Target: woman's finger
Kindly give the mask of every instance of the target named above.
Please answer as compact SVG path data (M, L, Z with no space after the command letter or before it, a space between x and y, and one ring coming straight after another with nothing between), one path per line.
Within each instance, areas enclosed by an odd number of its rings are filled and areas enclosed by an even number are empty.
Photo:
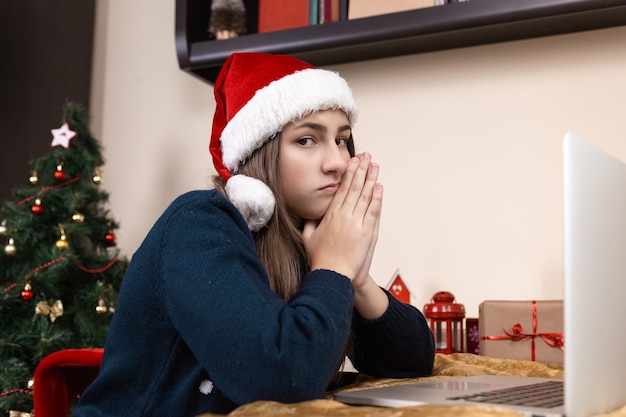
M374 187L376 186L378 177L379 170L379 166L375 163L371 163L368 168L366 175L365 180L358 199L356 202L354 209L354 215L362 219L370 206L373 195Z
M348 167L344 173L339 184L339 187L332 199L327 211L332 212L337 210L343 205L347 195L350 189L350 185L354 176L354 175L360 164L360 159L356 156L350 159L348 163Z
M344 208L350 212L354 212L357 205L362 198L368 199L368 196L363 196L363 188L367 179L371 162L371 157L369 153L365 153L360 156L358 166L351 179L350 183L346 182L345 186L347 187L346 194L342 206Z

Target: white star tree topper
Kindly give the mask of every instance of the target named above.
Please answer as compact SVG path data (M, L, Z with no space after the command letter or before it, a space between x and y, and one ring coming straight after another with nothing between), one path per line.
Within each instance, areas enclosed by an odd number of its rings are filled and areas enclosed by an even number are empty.
M68 125L66 121L59 129L52 129L51 132L53 136L53 140L50 147L58 146L62 146L66 148L70 148L70 141L76 136L76 132L70 130Z

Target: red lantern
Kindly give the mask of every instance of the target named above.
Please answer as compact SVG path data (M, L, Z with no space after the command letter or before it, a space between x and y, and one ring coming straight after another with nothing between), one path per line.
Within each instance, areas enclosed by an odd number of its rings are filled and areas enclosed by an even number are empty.
M425 316L430 322L430 327L435 337L436 349L436 353L451 353L464 351L463 334L463 320L465 317L465 309L463 305L455 302L455 298L452 293L445 291L441 291L434 294L430 303L425 305L423 310Z

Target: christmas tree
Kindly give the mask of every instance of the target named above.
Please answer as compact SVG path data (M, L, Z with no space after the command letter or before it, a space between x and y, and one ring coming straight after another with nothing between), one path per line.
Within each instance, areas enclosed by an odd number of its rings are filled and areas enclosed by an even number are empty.
M5 201L0 209L0 414L6 414L11 410L32 412L32 381L36 364L49 353L68 348L102 347L115 306L116 297L128 262L118 256L115 232L119 226L104 207L109 195L101 188L102 177L100 170L104 162L99 144L89 131L89 116L83 106L69 103L64 106L61 128L52 130L51 150L48 155L29 161L32 170L28 182L12 190L13 201Z

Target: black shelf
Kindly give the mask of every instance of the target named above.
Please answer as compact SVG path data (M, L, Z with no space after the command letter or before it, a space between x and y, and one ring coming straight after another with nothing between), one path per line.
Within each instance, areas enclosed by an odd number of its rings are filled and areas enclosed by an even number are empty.
M209 39L206 28L210 13L205 1L191 0L176 0L176 47L180 68L212 84L228 55L236 51L251 51L289 54L320 66L485 44L626 25L626 2L622 0L476 0L359 19L258 34L255 25L258 1L246 1L250 24L247 35L232 39L218 41Z

